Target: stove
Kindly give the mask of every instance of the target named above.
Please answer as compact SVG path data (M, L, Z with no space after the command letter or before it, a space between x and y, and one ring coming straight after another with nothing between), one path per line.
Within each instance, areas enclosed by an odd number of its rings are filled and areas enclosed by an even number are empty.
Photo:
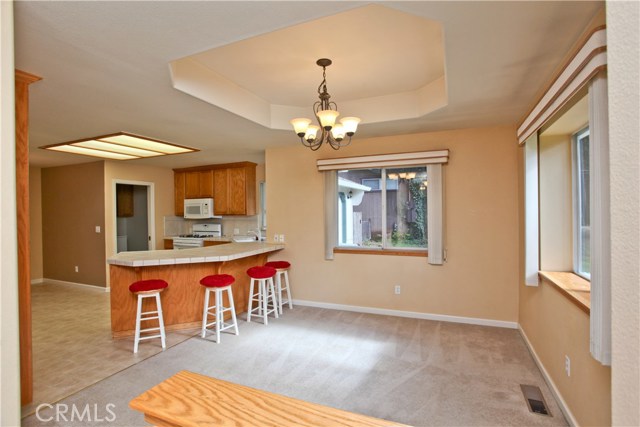
M181 235L173 239L173 245L174 249L182 249L202 247L204 246L204 239L212 237L221 237L222 233L221 224L204 223L206 224L194 224L192 230L192 234Z

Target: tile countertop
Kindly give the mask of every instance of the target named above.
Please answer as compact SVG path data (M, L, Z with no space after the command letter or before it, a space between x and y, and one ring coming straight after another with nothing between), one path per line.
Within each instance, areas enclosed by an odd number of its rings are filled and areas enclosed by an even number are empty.
M234 236L223 236L221 237L209 237L201 238L205 241L215 241L228 242L232 242L232 237ZM168 240L172 240L178 238L180 238L180 236L164 236L163 239Z
M277 251L285 248L284 244L279 244L260 242L249 242L245 243L231 243L206 247L176 250L166 250L144 251L122 252L112 257L107 259L107 264L134 267L160 265L183 264L210 262L218 262L229 261L250 256Z

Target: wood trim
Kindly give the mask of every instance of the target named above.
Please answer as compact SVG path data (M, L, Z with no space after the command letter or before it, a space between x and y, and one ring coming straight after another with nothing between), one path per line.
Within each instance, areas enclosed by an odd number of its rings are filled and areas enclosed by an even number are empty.
M560 272L540 271L539 276L543 281L550 284L575 305L590 316L590 282L571 272Z
M333 251L334 254L340 253L343 254L354 254L377 255L407 256L418 257L428 257L428 251L422 250L412 250L390 249L356 249L338 248L334 248Z
M41 77L19 70L15 70L15 107L16 129L16 197L17 231L18 266L18 286L20 353L21 404L25 405L33 401L32 329L31 300L30 254L29 176L29 137L28 133L29 113L29 84L41 80Z
M218 169L239 168L249 166L257 166L257 164L252 162L245 161L241 162L228 163L220 164L216 164L197 166L185 168L178 168L172 170L175 172L184 172L205 171L209 170Z

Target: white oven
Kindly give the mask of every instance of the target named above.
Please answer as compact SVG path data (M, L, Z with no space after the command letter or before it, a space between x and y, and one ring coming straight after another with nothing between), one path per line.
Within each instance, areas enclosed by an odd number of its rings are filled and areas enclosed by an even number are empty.
M204 223L206 224L194 224L192 230L192 234L178 236L173 238L173 249L185 249L203 247L205 238L212 237L222 237L222 229L220 224Z

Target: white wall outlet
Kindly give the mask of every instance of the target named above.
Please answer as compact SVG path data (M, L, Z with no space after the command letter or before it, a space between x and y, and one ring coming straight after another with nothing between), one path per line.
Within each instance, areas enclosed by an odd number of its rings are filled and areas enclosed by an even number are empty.
M568 355L565 355L565 371L567 376L570 377L571 371L571 363L570 359Z
M284 243L285 241L285 236L284 234L280 234L279 237L279 241L280 243Z
M279 237L278 234L274 234L273 242L274 240L274 242L278 242L279 241Z
M234 228L233 234L235 235L239 235L240 233L239 228Z
M396 295L400 295L401 293L401 287L400 285L396 285L395 287L394 285L394 292Z
M74 269L77 274L79 271L79 267L77 266L75 266Z
M95 226L95 231L96 233L100 233L101 231L101 227L99 226Z

